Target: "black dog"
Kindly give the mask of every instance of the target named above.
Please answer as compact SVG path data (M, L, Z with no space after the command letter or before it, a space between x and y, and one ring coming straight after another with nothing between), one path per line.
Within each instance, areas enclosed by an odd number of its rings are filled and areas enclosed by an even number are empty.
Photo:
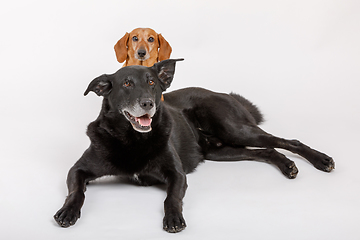
M282 148L301 155L322 171L330 172L335 167L332 158L309 147L296 140L285 140L266 133L257 126L262 121L262 116L256 107L247 100L236 94L221 94L198 88L188 88L165 94L165 102L160 101L162 94L171 84L175 70L175 62L184 59L170 60L157 63L152 67L132 66L122 68L114 74L101 76L93 80L85 92L85 96L91 91L104 98L101 111L97 119L88 126L87 133L92 143L77 163L70 169L67 180L68 196L63 207L53 216L60 226L68 227L74 224L80 216L80 211L85 198L85 183L105 175L124 175L142 185L150 185L158 183L167 183L167 197L164 203L165 215L163 222L164 229L169 232L179 232L187 226L182 215L182 201L187 187L186 174L194 170L203 159L231 161L246 160L262 160L276 165L287 178L295 178L298 172L294 163L273 148ZM245 146L258 147L261 149L249 149Z

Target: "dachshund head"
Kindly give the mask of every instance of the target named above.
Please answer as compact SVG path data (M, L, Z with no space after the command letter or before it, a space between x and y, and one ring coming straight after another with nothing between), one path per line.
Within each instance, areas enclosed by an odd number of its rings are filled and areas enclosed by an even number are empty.
M116 43L114 47L117 59L121 63L125 61L124 66L138 65L142 65L150 67L154 65L156 62L164 60L169 59L172 49L170 45L161 34L156 33L153 29L147 28L138 28L126 34Z

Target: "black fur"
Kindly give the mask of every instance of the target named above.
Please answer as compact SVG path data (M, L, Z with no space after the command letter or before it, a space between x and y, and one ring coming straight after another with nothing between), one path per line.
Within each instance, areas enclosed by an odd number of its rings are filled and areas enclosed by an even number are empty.
M244 106L249 113L253 116L255 120L257 125L261 124L264 121L263 116L259 110L255 105L245 98L241 96L238 94L231 92L229 95L235 98L240 104Z
M187 187L186 174L192 172L203 159L219 161L262 160L276 165L287 178L295 178L298 172L294 163L273 148L284 148L300 155L307 159L318 169L329 172L334 168L334 162L331 157L312 149L296 140L287 140L275 137L263 131L257 126L263 119L261 113L251 102L236 94L221 94L198 88L181 89L164 95L165 101L160 101L162 93L171 85L177 60L166 60L156 64L152 67L134 66L125 67L113 74L100 76L90 83L85 95L92 91L104 97L101 111L97 119L88 126L87 134L91 141L91 145L69 171L67 182L69 192L64 206L53 216L60 226L68 227L74 224L80 216L80 210L84 201L85 183L105 175L124 175L142 185L150 185L164 182L167 186L167 197L164 203L165 215L163 222L164 229L169 232L179 232L187 226L182 215L182 201ZM260 148L248 150L247 146Z

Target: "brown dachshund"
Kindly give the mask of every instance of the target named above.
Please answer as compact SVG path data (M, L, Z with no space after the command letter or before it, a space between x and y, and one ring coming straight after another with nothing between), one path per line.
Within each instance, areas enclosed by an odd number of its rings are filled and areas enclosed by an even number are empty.
M172 49L169 44L161 34L157 34L153 29L147 28L137 28L129 33L127 33L116 43L114 47L117 59L121 63L125 61L123 67L127 66L136 65L141 65L149 67L153 66L156 63L163 60L169 59Z

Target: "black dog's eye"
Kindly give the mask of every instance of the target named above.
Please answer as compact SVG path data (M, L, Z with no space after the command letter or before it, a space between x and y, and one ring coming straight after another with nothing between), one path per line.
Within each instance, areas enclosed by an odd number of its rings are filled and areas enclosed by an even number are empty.
M149 37L151 38L148 38L148 42L154 42L154 38L153 37Z
M152 86L156 83L152 80L149 80L148 83L151 87Z
M133 36L132 39L134 41L138 41L138 37L137 36Z
M126 80L123 84L124 87L131 87L132 86L132 82L128 80Z

